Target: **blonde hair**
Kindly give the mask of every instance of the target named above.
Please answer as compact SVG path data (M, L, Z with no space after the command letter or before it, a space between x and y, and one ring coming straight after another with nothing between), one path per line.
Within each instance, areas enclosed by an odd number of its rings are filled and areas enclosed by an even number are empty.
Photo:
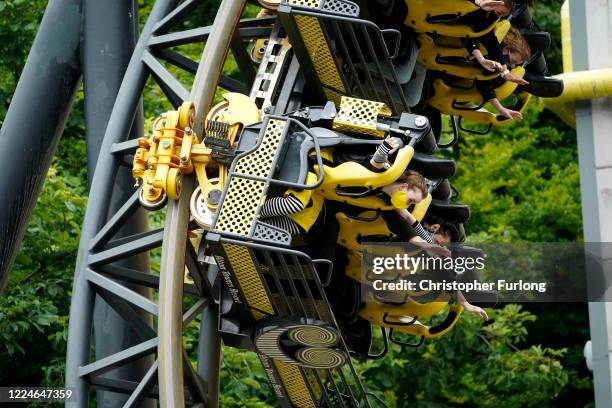
M506 48L511 51L519 54L523 61L527 61L531 55L531 49L529 44L525 38L520 32L520 31L511 26L509 30L502 42L502 47Z

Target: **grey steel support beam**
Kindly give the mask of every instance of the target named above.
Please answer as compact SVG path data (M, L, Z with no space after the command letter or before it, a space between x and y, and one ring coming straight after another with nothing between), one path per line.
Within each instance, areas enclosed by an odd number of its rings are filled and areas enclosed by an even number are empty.
M207 381L208 387L208 398L210 407L219 407L219 396L220 390L219 375L221 355L221 338L219 334L218 305L211 303L202 314L198 347L198 365L197 370L199 375Z
M158 315L158 305L149 299L126 287L93 271L89 270L88 277L91 283L96 285L103 289L120 297L141 309L142 310L154 315ZM108 335L115 336L115 332Z
M604 98L576 103L576 125L578 146L583 220L584 242L607 243L612 242L612 201L609 196L612 189L612 140L610 133L612 126L612 98ZM572 58L575 71L612 67L612 41L610 34L612 27L612 0L587 1L571 0L570 5L572 40ZM610 356L612 349L612 303L600 302L590 302L589 307L589 314L592 348L595 402L598 408L612 407L612 362ZM609 265L612 258L608 244L601 246L602 251L598 255Z
M138 28L137 3L132 0L107 0L103 2L92 0L83 0L83 32L82 57L84 92L84 108L86 127L88 167L88 180L90 184L98 157L107 125L126 69L138 39ZM143 133L142 126L137 126L132 135L137 136ZM142 125L142 113L138 118L136 125Z
M108 200L114 188L114 178L118 162L117 158L110 155L114 144L124 141L130 131L148 74L141 60L154 26L167 15L176 2L172 0L158 0L152 9L133 53L115 101L100 149L101 153L92 180L86 215L81 234L80 249L76 265L70 316L66 370L66 385L75 389L77 397L75 401L67 402L67 407L82 407L88 405L88 388L86 379L78 375L78 369L89 363L91 322L94 298L94 292L86 273L89 254L85 248L89 248L90 241L104 225L105 219L99 215L108 213Z
M91 181L108 121L125 72L139 35L138 8L136 1L112 0L102 2L94 0L84 0L83 53L83 67L85 98L85 111L88 163L88 181ZM98 297L94 309L94 334L96 338L96 357L100 358L125 348L137 340L126 321L105 304ZM110 212L116 211L130 197L133 182L128 172L124 171L119 174L116 191L111 199ZM118 378L140 380L154 361L150 358L141 360L131 366L125 366L112 374ZM148 229L145 211L139 208L135 214L131 214L130 223L124 223L117 236L128 236ZM148 254L141 254L120 262L119 265L144 271L149 271ZM104 392L98 392L98 404L102 406L118 406L126 402L127 396ZM134 139L143 135L143 118L142 107L139 107L133 121L129 137ZM150 298L150 289L131 287L144 296ZM152 317L144 313L138 312L141 319L152 326ZM152 406L150 402L142 406Z
M24 68L0 132L0 174L11 174L11 177L0 177L0 201L2 205L0 211L0 292L4 286L24 235L28 220L32 213L40 191L81 81L79 53L81 22L81 0L58 0L49 2Z
M140 406L142 400L146 397L149 392L154 386L157 380L158 365L158 361L156 361L150 368L124 405L123 408L134 408Z
M83 33L82 58L84 89L84 108L86 128L88 175L88 182L92 181L95 167L107 125L126 69L139 36L138 5L135 0L108 0L103 2L96 0L83 0ZM139 339L128 323L98 296L95 302L93 318L96 360L111 355L134 344ZM112 197L107 197L110 202L110 213L117 211L132 194L133 181L129 172L124 169L119 172ZM138 381L144 376L154 360L152 356L124 366L108 375L112 377ZM147 230L147 221L145 211L139 207L134 214L130 214L129 222L124 222L115 237L127 236ZM99 390L97 396L98 406L121 406L127 401L128 396ZM148 254L143 253L117 263L121 266L146 271L150 270ZM133 139L143 135L143 114L141 105L134 117L129 137ZM133 285L132 289L148 299L151 295L150 289ZM153 321L150 315L137 310L138 317L152 327ZM153 407L152 401L142 402L142 407Z
M154 353L157 346L158 340L157 338L152 338L127 349L121 351L115 354L111 355L79 368L78 373L80 377L99 375L111 370L126 363L137 359L148 354Z

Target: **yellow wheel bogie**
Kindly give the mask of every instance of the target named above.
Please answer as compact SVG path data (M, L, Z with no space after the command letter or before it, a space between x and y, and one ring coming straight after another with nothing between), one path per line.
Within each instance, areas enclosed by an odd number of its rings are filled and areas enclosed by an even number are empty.
M169 198L174 200L178 199L181 191L182 185L182 175L178 168L172 168L168 171L168 175L166 181L166 191Z
M195 108L193 102L187 101L181 105L178 111L179 114L178 125L179 129L193 128L195 121Z

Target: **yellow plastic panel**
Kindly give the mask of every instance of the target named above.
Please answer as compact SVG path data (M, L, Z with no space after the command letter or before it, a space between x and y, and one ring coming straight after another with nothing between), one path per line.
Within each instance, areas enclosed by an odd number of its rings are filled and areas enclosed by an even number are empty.
M297 365L291 365L274 360L274 365L293 406L300 408L316 408L316 405L306 383L306 380Z
M414 154L414 149L410 146L406 146L399 150L395 161L391 167L382 173L373 172L356 162L346 162L334 167L324 166L324 172L325 176L323 182L317 191L327 199L334 200L365 208L378 209L389 209L394 208L377 197L352 198L338 195L336 192L336 186L349 187L361 187L378 188L393 183L403 174ZM319 172L318 166L315 166L315 171Z
M476 106L482 104L482 97L475 87L468 89L464 89L447 85L439 78L434 81L434 95L429 99L428 103L445 114L463 117L472 121L486 124L491 123L496 125L507 121L500 122L496 119L497 113L491 112L484 108L476 110L471 110L455 109L452 103L462 104L466 106ZM496 97L501 101L510 96L516 89L518 85L512 82L507 81L495 90ZM525 73L524 67L515 67L511 72L522 78Z
M495 25L495 23L481 31L475 32L471 27L457 24L428 23L428 17L444 15L451 15L462 16L478 9L475 4L467 0L442 1L438 0L433 1L429 0L406 0L408 11L404 23L418 32L424 32L453 37L481 37L493 29Z
M384 138L385 132L377 129L378 116L389 116L392 112L384 103L361 99L342 96L339 111L333 121L333 129L340 131L347 131L365 134Z
M449 332L458 321L463 309L461 305L455 304L451 305L449 313L454 312L455 314L452 322L443 330L432 333L430 330L434 328L417 321L409 325L403 325L400 323L407 323L412 321L414 317L421 319L432 316L438 313L446 306L447 302L433 302L422 304L411 301L406 302L406 304L401 306L395 306L374 301L367 303L365 308L360 313L361 317L375 324L383 327L392 328L400 332L416 336L424 336L427 338L432 338L439 337ZM400 324L391 324L395 322Z
M319 22L316 17L296 15L295 20L299 31L320 82L324 87L331 88L329 96L326 89L326 96L336 103L340 92L347 93L337 67L334 61L328 44L325 38Z
M235 274L247 304L251 307L251 312L256 320L264 318L275 313L274 309L263 285L262 281L250 254L249 250L244 246L232 244L223 244L228 260Z

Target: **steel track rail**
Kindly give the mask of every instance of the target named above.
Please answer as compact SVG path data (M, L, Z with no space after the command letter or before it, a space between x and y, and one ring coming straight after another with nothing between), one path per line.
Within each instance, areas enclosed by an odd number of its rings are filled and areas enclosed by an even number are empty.
M182 354L178 351L182 350L182 337L181 310L183 299L183 274L185 266L185 251L189 220L189 202L193 186L193 178L186 178L179 200L169 201L166 214L166 222L162 252L159 307L160 311L158 326L160 341L158 346L160 403L162 407L185 407ZM230 40L237 26L245 4L245 0L224 0L220 5L203 52L190 96L196 107L196 120L194 128L197 134L202 135L203 119L211 107L216 89L230 45ZM202 321L209 334L200 349L200 372L208 382L208 405L213 408L219 405L220 338L217 332L217 311L212 301L204 312Z

